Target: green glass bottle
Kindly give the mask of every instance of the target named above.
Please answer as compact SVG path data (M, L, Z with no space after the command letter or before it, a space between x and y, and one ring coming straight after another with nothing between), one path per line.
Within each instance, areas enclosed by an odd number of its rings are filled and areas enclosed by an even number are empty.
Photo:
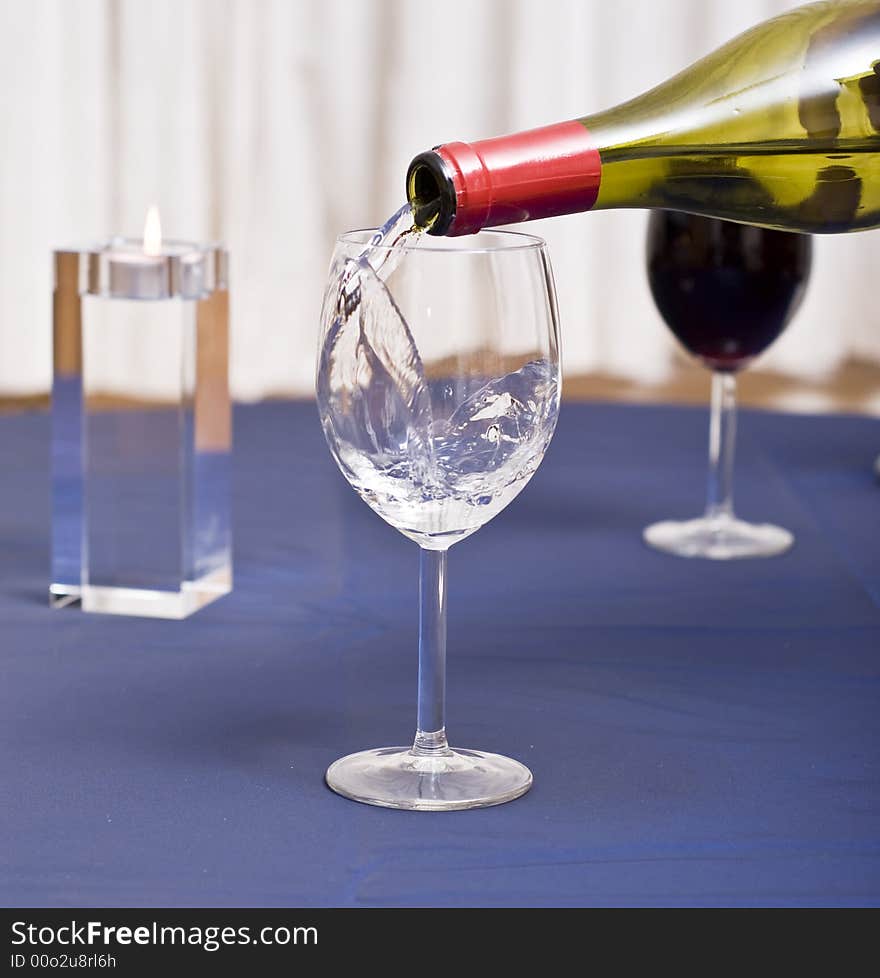
M461 235L486 227L594 209L621 208L667 208L779 229L813 233L847 232L880 226L880 0L832 0L806 5L754 27L652 91L608 111L535 130L471 143L447 143L414 158L407 173L407 191L417 224L434 234Z

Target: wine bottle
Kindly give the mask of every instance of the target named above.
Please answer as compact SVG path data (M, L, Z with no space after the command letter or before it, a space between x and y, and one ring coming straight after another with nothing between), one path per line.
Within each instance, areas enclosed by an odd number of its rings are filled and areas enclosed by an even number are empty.
M487 227L590 210L613 208L656 208L677 210L778 229L815 233L855 231L880 226L880 0L831 0L800 7L756 26L655 89L613 109L577 120L471 143L451 142L415 157L407 172L407 192L416 225L436 235L462 235Z

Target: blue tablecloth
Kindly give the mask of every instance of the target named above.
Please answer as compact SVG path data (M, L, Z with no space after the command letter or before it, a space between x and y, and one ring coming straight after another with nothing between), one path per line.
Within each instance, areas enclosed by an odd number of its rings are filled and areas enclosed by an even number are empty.
M707 417L704 410L566 404L546 461L524 493L495 521L453 550L450 558L449 729L455 745L507 752L529 764L536 779L530 794L506 806L463 813L409 813L371 808L336 797L322 783L325 767L344 752L408 742L415 721L417 549L370 512L344 482L325 449L313 404L276 404L238 410L236 421L236 578L234 594L183 623L93 616L47 609L47 418L36 415L0 419L0 609L2 845L0 900L6 906L625 905L875 905L880 902L880 488L871 471L880 440L877 420L745 414L740 422L736 506L743 517L778 522L796 533L795 549L779 559L718 564L682 560L645 549L640 529L657 518L696 516L703 503Z

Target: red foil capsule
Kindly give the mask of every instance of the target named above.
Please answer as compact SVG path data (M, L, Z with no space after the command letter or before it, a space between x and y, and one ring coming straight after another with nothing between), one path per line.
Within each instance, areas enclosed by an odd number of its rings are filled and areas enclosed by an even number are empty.
M601 159L586 128L580 121L571 121L471 143L455 142L441 145L434 150L444 162L455 189L456 211L446 235L461 235L475 232L485 227L521 222L589 210L598 196L601 173Z

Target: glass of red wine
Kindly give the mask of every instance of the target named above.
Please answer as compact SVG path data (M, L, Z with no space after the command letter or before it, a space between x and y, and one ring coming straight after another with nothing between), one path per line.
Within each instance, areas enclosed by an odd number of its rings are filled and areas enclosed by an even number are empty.
M736 416L736 374L773 343L785 328L803 299L811 267L812 239L808 235L777 231L671 211L654 211L650 217L647 244L647 268L652 295L665 321L684 348L713 371L709 448L708 500L704 516L686 521L662 521L645 528L644 539L650 546L681 556L720 559L774 556L788 550L794 541L791 532L771 524L753 524L737 518L733 512L732 485Z

